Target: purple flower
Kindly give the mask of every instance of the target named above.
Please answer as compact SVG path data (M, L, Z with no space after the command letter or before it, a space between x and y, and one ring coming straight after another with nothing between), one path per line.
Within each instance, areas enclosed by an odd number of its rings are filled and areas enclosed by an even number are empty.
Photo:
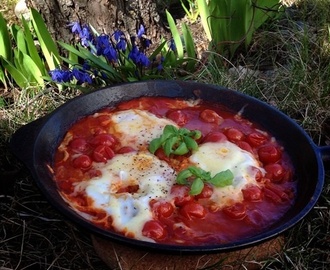
M79 22L72 22L74 23L69 23L71 24L67 25L71 27L71 32L77 34L79 34L80 36L81 30L81 26Z
M81 44L86 47L90 46L89 45L89 42L92 42L93 40L93 36L88 25L84 25L82 28L81 32L79 34L81 40Z
M176 47L175 43L173 39L171 39L170 44L170 48L172 51L176 51Z
M72 71L73 76L76 78L77 82L77 84L87 83L92 84L92 79L89 74L76 68L73 68Z
M73 75L71 71L67 70L56 69L54 70L49 71L49 75L50 74L53 81L59 83L64 83L69 82L73 79Z
M131 51L128 56L129 59L133 59L131 60L137 65L145 66L146 67L150 65L150 61L148 57L137 48L137 46L133 46L133 47Z
M138 38L141 38L145 33L145 29L143 25L140 25L140 27L137 34Z
M114 31L113 35L116 42L119 42L122 37L125 37L124 33L122 32L123 31L118 30Z
M127 38L120 38L119 42L116 44L116 49L118 50L125 51L127 46L126 39Z

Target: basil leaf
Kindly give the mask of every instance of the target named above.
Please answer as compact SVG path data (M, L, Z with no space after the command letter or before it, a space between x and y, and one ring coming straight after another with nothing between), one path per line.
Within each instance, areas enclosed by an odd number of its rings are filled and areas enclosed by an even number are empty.
M198 149L198 145L196 141L190 137L187 137L187 136L183 138L184 141L188 149L192 150L196 150Z
M218 173L212 178L211 178L209 182L213 184L214 186L219 187L223 187L227 186L232 185L232 184L234 177L233 173L229 169Z
M182 171L177 175L177 180L176 178L177 183L183 185L188 183L186 179L190 177L194 175L188 170L190 169L186 169Z
M177 143L178 139L177 137L170 137L172 138L169 138L165 141L164 145L163 149L164 147L164 152L166 156L168 156L173 152L173 148L176 143Z
M182 142L173 152L173 154L178 155L183 155L189 152L189 150L184 142Z
M149 151L153 154L155 153L157 149L161 147L162 143L162 142L161 138L156 138L152 140L149 145Z
M202 179L200 178L196 178L192 183L191 188L189 194L193 195L197 195L201 193L204 187L204 183Z

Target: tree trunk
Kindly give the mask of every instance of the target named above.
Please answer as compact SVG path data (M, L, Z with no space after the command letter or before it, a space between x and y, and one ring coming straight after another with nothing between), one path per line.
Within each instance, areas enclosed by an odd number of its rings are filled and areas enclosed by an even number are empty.
M112 34L114 30L118 29L122 30L131 35L136 34L137 30L142 23L145 27L147 36L151 39L153 43L159 42L161 36L168 36L168 32L164 26L165 9L175 9L180 8L174 12L180 15L172 17L183 17L182 8L179 12L181 5L179 0L169 0L165 1L157 0L27 0L28 6L38 10L42 15L48 27L50 32L55 39L69 43L73 37L68 26L70 22L78 21L81 23L89 23L100 33Z

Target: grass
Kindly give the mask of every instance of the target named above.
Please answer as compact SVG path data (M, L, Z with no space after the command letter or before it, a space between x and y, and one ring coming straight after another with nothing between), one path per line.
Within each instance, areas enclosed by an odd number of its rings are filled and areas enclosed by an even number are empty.
M222 85L259 98L283 111L300 124L319 146L330 144L330 12L330 3L326 0L295 0L295 6L287 11L287 16L260 29L254 37L252 45L247 53L240 53L235 59L229 60L209 52L214 57L202 66L199 73L191 74L189 78L197 81ZM13 157L7 146L11 135L19 127L48 113L79 93L75 90L59 91L54 88L49 88L33 96L29 95L27 90L13 88L8 92L0 92L6 103L0 107L0 145L1 149L0 162L0 210L2 214L0 237L0 269L106 269L105 265L96 255L87 232L81 230L61 216L40 193L29 173L22 164ZM327 170L326 181L320 200L308 216L285 234L285 246L282 253L257 263L262 269L329 269L330 263L330 175ZM5 1L5 8L15 1Z

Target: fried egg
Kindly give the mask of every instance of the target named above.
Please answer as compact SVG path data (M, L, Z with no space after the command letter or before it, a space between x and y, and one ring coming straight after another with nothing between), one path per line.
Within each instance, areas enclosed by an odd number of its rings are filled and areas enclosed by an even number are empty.
M149 203L151 199L157 199L166 198L170 192L172 186L176 179L176 172L165 162L148 152L132 152L124 154L119 154L105 164L101 163L96 164L95 167L101 171L103 175L78 183L75 187L74 192L85 192L88 198L92 200L92 208L105 210L112 219L112 225L117 231L140 240L153 241L153 240L143 236L142 231L145 222L152 219L152 212ZM136 192L121 192L120 190L126 187L138 185Z
M118 135L119 140L123 146L129 146L137 150L142 149L149 144L152 139L159 137L163 132L164 127L167 125L173 125L177 127L177 124L173 121L169 119L164 118L160 118L153 114L147 111L143 110L133 109L128 109L130 110L119 111L112 114L111 119L113 123L111 127L114 133Z
M261 172L265 172L260 166L259 162L255 159L251 153L242 149L233 143L226 141L220 142L208 142L200 145L198 150L190 156L189 161L204 170L210 172L212 177L222 171L229 169L233 173L234 177L232 185L224 187L214 187L213 195L210 199L219 208L234 202L239 202L243 200L243 196L241 190L248 185L259 185L257 181L255 180L256 172L255 168L258 168Z

